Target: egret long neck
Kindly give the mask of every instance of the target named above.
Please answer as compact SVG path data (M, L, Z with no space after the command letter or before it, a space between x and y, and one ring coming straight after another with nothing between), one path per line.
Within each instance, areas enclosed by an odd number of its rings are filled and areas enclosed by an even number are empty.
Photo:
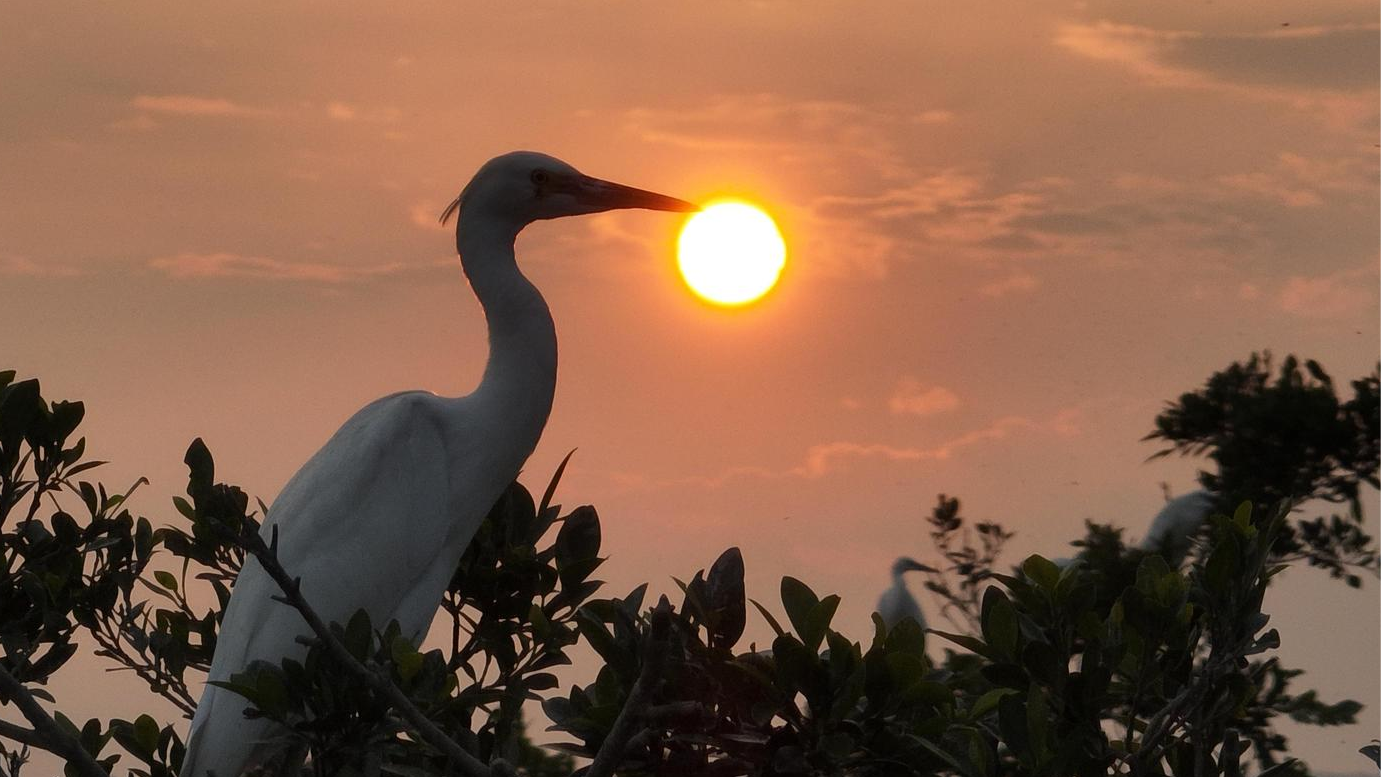
M554 326L548 306L538 290L520 273L513 250L518 227L479 215L467 214L463 208L457 226L457 247L465 274L485 313L488 328L489 354L482 380L472 396L485 415L484 421L493 423L516 448L520 443L523 460L534 449L552 408L556 381L557 345Z

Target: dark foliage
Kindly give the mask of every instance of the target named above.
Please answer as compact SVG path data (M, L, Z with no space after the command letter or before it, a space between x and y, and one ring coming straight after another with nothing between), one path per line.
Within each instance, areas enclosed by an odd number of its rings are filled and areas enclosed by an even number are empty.
M1381 487L1378 476L1381 452L1381 369L1351 383L1353 398L1340 400L1332 378L1317 362L1288 356L1276 372L1270 352L1255 355L1212 375L1202 389L1182 395L1155 419L1155 430L1144 439L1168 442L1155 456L1180 455L1205 456L1216 464L1216 472L1200 471L1201 485L1218 495L1223 508L1247 499L1259 504L1298 503L1316 499L1347 505L1347 514L1302 519L1282 531L1276 550L1280 555L1304 560L1357 588L1361 580L1351 569L1378 571L1378 557L1372 538L1362 530L1362 486Z
M996 566L1011 534L995 522L968 522L957 499L941 496L926 524L943 569L926 580L957 629L934 633L954 646L937 665L927 654L927 634L910 619L856 641L831 627L840 600L791 577L782 579L779 609L748 599L740 551L732 548L681 585L682 601L647 606L644 584L620 598L599 599L600 521L591 506L564 512L552 503L560 468L539 501L515 482L491 510L456 570L442 606L453 627L447 647L426 652L361 612L344 624L322 625L303 660L254 664L225 685L244 697L248 714L277 720L295 743L277 764L278 774L441 776L465 756L470 775L966 775L1241 775L1253 763L1260 774L1305 774L1275 726L1282 716L1313 725L1348 724L1361 706L1354 702L1327 703L1289 686L1300 676L1270 655L1281 639L1262 610L1271 577L1300 557L1342 576L1377 565L1358 507L1330 521L1290 521L1289 500L1315 496L1356 506L1359 485L1376 483L1376 378L1354 382L1355 399L1339 404L1322 369L1290 360L1273 381L1268 360L1255 358L1215 376L1201 394L1186 395L1159 419L1157 436L1178 452L1210 456L1220 471L1204 479L1233 510L1212 518L1182 571L1155 554L1124 547L1119 529L1090 523L1076 562L1062 567L1035 555L1008 572ZM100 463L83 461L85 440L70 441L82 418L81 404L43 401L37 383L0 374L0 704L16 706L29 726L0 721L0 775L17 776L32 747L62 755L69 774L173 776L184 755L175 727L150 716L77 725L39 702L56 703L42 687L74 654L81 631L92 637L97 654L144 679L151 690L189 714L214 649L222 610L247 552L279 571L286 602L309 614L257 523L265 508L235 486L217 482L211 453L198 440L187 450L188 496L175 499L175 524L158 530L127 511L128 497L77 477ZM522 707L539 700L569 755L550 755L525 737ZM560 692L553 671L582 643L602 662L594 680ZM768 651L742 645L751 605L775 635ZM1288 496L1270 511L1229 500L1241 490L1258 505ZM1269 426L1297 410L1313 421ZM571 754L595 760L580 768Z

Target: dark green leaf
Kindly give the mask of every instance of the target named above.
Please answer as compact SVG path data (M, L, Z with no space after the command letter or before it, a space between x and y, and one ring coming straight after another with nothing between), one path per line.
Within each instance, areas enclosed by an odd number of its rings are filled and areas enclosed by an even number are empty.
M783 636L786 632L776 619L765 607L755 600L749 599L750 601L765 619L778 637Z
M1053 593L1060 578L1061 570L1057 565L1039 555L1032 555L1023 562L1022 569L1025 575L1048 593Z
M166 589L176 592L178 588L177 578L172 574L166 571L158 570L154 572L154 576L157 582Z
M781 585L781 599L788 617L796 632L804 641L807 634L811 630L810 621L810 615L819 603L819 599L807 585L796 578L787 576L782 578Z
M1015 659L1019 635L1016 611L1004 593L995 586L990 586L984 593L982 605L982 629L984 640L1002 656Z

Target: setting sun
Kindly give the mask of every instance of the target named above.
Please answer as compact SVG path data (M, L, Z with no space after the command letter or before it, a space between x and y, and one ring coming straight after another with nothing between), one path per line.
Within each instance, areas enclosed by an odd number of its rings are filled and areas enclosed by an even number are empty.
M762 297L775 285L785 264L785 245L781 234L772 218L760 208L744 202L722 201L712 203L690 217L682 229L678 243L678 264L683 279L696 294L710 302L726 306L742 305Z

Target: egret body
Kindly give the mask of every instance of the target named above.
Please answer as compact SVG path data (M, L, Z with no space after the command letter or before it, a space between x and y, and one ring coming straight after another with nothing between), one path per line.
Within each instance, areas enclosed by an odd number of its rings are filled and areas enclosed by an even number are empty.
M1154 518L1148 531L1140 546L1143 550L1160 553L1171 565L1178 565L1187 554L1193 537L1216 506L1213 493L1203 490L1198 490L1170 500Z
M892 584L881 596L876 609L889 630L902 620L908 618L913 620L924 629L927 624L919 604L906 586L904 577L907 571L921 571L933 573L937 571L908 557L901 557L896 560L891 568Z
M542 296L517 267L513 245L520 230L533 221L625 208L691 212L696 206L680 200L591 178L558 159L531 152L514 152L487 162L442 216L443 223L456 213L456 244L464 274L485 312L490 352L481 382L471 394L454 399L420 391L401 392L376 400L354 414L289 481L265 516L264 537L277 528L279 559L291 575L300 576L302 593L326 622L344 622L362 607L378 627L396 618L405 634L419 642L425 635L459 559L483 519L536 446L551 409L556 381L557 345L552 317ZM281 592L260 565L247 557L225 613L208 679L225 681L252 662L299 658L307 651L296 639L310 632L297 610L271 599ZM243 717L247 701L233 693L208 684L194 717L182 777L235 777L280 749L272 723Z

